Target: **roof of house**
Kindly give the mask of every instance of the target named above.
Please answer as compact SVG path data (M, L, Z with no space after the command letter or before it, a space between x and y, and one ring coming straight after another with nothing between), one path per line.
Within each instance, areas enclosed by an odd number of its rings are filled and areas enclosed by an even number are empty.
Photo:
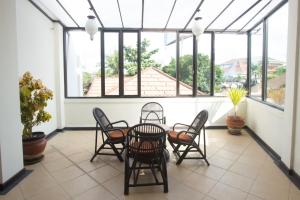
M152 67L149 67L141 71L141 96L176 96L176 79L173 77L156 68ZM119 79L116 75L115 77L105 77L105 95L118 95L119 91ZM137 95L137 75L133 76L124 76L124 95ZM96 77L92 82L88 92L87 91L87 96L100 96L101 92L101 77ZM181 95L191 95L193 90L192 87L180 81L179 86ZM198 90L198 95L205 94L199 91Z

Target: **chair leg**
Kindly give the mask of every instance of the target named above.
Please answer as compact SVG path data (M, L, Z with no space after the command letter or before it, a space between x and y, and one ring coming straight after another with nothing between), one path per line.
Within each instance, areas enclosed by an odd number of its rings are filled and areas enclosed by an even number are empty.
M129 161L127 155L125 155L125 167L124 182L124 194L127 195L129 194L129 182L130 178L129 173Z
M106 144L107 143L103 143L94 154L90 161L91 162L93 162L94 159L98 154L104 147Z
M201 155L209 167L210 164L206 158L206 155L203 153L198 145L193 145Z
M164 186L164 193L168 193L168 181L167 170L166 161L164 157L161 164L162 164L162 170L161 170Z
M110 145L114 152L117 156L120 161L123 162L123 159L120 152L119 152L113 144L110 144Z
M180 165L183 160L186 156L189 151L190 147L190 145L187 146L187 147L181 155L176 163L176 165Z

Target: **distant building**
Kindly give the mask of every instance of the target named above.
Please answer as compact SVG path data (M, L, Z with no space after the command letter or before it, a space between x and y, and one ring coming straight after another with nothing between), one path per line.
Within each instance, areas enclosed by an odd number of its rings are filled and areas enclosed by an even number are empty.
M176 96L176 79L173 77L156 68L152 67L148 67L141 72L141 96ZM137 95L137 75L133 76L124 76L124 91L125 95ZM107 77L105 80L105 95L117 95L119 92L119 77ZM101 77L96 77L92 82L88 92L86 96L101 96ZM191 95L193 90L192 87L182 82L179 83L180 93L183 95ZM198 95L205 95L203 92L198 91Z

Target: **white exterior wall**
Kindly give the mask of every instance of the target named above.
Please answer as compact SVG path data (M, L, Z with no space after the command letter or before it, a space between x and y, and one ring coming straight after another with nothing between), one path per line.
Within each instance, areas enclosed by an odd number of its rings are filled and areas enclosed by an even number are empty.
M190 124L199 111L206 108L209 112L209 119L207 125L219 126L226 125L225 119L229 112L233 108L229 99L220 97L203 97L199 98L151 98L107 99L65 99L65 109L66 127L95 127L95 121L92 114L92 109L97 106L101 108L107 115L111 121L115 121L123 119L128 121L131 126L135 124L139 123L140 112L143 105L148 102L154 101L158 102L163 106L165 113L167 125L172 125L177 122ZM246 102L241 102L238 113L243 117L246 117Z
M52 115L52 119L48 122L44 123L37 127L34 127L33 131L42 131L48 134L57 129L58 125L57 110L57 93L58 93L56 85L57 80L56 69L57 65L56 58L57 60L56 54L58 54L56 43L56 32L58 31L54 24L39 11L27 0L17 0L17 26L18 48L18 55L19 77L21 77L25 71L30 71L34 78L41 79L46 86L54 92L54 98L48 102L48 105L46 109Z
M0 89L1 93L0 104L1 117L0 124L0 183L4 183L20 171L23 167L22 142L21 132L20 107L19 97L18 74L18 61L17 38L16 8L16 0L0 0L0 36L0 53L1 57L0 62Z

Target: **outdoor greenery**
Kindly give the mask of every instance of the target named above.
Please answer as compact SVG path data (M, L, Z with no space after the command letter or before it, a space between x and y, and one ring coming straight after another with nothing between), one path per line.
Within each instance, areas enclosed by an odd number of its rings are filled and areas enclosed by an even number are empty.
M171 76L175 78L176 76L176 59L172 58L169 64L163 67L152 58L152 56L158 53L160 49L149 50L150 40L144 39L141 43L141 68L142 70L148 67L155 67L160 69ZM197 54L197 86L198 90L206 93L210 93L210 79L211 75L210 60L208 56L201 54ZM189 85L192 85L193 79L193 60L192 55L185 55L180 57L179 80ZM124 67L127 75L132 76L137 74L137 48L127 46L129 47L124 47ZM110 76L114 76L118 74L119 67L118 52L116 51L111 55L106 57L107 69L106 74ZM224 72L220 66L216 66L215 77L215 88L216 92L221 90L221 85L224 80Z
M230 88L228 91L228 95L230 99L234 106L235 117L236 115L237 117L237 106L244 97L246 96L247 92L244 88Z
M150 45L150 41L146 39L144 39L141 43L141 68L142 70L148 67L155 67L159 68L161 65L154 60L153 61L152 56L159 52L159 49L150 50L148 49ZM124 50L124 68L129 76L132 76L137 74L137 48L128 46L127 48L125 45ZM106 74L109 76L114 76L118 74L119 68L119 56L118 51L116 51L111 55L106 57L106 63L108 67Z
M24 126L23 131L23 137L32 137L32 130L33 126L36 126L51 119L51 114L45 111L44 109L47 105L47 101L53 98L53 92L44 85L40 79L34 79L30 72L26 72L22 77L19 82L20 98L21 121Z

